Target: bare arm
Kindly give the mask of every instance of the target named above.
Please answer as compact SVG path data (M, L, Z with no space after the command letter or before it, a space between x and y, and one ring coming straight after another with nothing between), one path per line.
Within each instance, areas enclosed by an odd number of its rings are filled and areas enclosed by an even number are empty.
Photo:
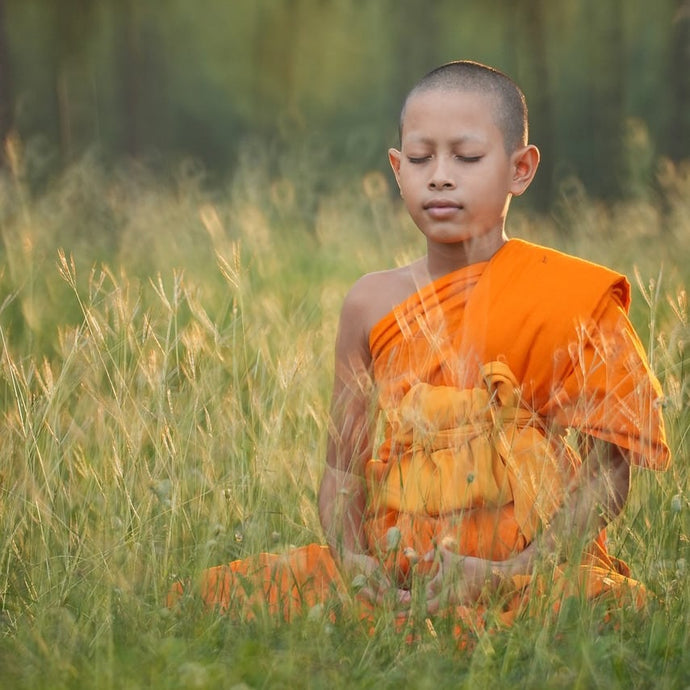
M364 479L364 465L371 456L373 422L370 410L372 386L370 371L371 360L362 315L363 306L357 294L351 292L346 299L342 310L335 351L335 376L331 406L326 465L319 493L319 514L328 544L336 560L341 561L345 552L363 553L365 549L362 522L366 499Z
M546 556L551 556L559 560L567 560L578 555L578 551L593 541L602 529L620 514L628 496L630 480L630 466L623 450L612 444L595 441L586 453L583 464L577 476L574 490L568 494L563 505L553 518L548 526L523 552L503 565L508 574L526 574L531 572L537 559Z
M388 592L394 592L397 606L407 609L410 599L409 593L395 588L378 560L368 554L363 525L367 499L364 469L366 462L371 458L375 423L371 361L364 313L369 296L351 292L344 304L336 343L335 376L330 418L326 464L319 492L319 515L328 545L346 580L350 584L359 574L365 578L360 595L374 603L381 603Z
M366 505L366 489L364 479L364 464L371 455L371 425L369 420L368 405L364 392L358 389L364 382L348 381L336 373L329 428L326 463L319 493L319 514L328 544L335 558L340 561L345 552L364 552L366 548L362 527L363 517Z

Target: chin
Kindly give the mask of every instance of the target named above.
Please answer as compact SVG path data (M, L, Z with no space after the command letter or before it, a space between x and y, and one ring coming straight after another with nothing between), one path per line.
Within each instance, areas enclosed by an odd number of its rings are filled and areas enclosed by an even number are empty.
M473 241L477 238L471 234L454 232L456 233L448 232L450 233L438 233L428 236L430 240L442 244L452 245L461 244Z

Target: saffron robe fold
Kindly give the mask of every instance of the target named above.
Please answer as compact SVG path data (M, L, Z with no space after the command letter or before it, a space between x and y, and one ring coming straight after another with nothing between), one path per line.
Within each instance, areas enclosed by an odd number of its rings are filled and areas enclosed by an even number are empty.
M369 501L363 525L371 555L380 558L399 587L408 586L415 558L442 543L462 554L503 561L525 548L558 508L581 459L565 440L568 428L627 449L633 464L665 470L670 460L660 409L661 390L647 363L644 350L627 317L631 289L623 276L600 266L512 238L487 262L458 270L420 288L377 323L370 334L373 376L378 396L382 440L377 453L365 467ZM200 591L206 604L249 616L257 604L285 617L348 590L327 547L314 544L281 555L263 554L204 571ZM605 591L632 590L639 601L643 588L630 577L625 565L607 554L603 533L586 553L574 582L563 583L563 590L593 596ZM520 589L529 584L529 578L514 578L515 594L507 618L521 605ZM171 604L182 591L177 583L168 597ZM458 606L457 615L462 620L468 613ZM391 550L391 533L396 537L396 548Z
M423 384L444 391L481 391L486 363L501 362L520 385L520 406L533 415L534 427L543 429L548 443L562 460L561 477L544 476L555 490L554 501L559 503L569 477L578 469L579 457L565 442L565 433L569 428L627 449L634 464L665 470L670 459L660 410L661 388L649 369L641 344L626 315L631 293L627 279L609 269L516 239L508 241L489 262L464 268L421 288L376 324L369 335L374 375L384 419L384 439L377 458L367 466L371 493L408 450L394 424L407 395ZM403 576L409 570L404 549L420 554L444 540L452 541L460 553L501 561L524 549L534 536L534 528L526 532L515 512L516 503L479 500L461 511L443 515L413 513L380 501L371 507L365 523L369 542L378 552L385 552L387 531L394 526L402 532L401 551L396 564ZM603 533L590 550L587 561L607 571L627 572L625 565L607 555Z

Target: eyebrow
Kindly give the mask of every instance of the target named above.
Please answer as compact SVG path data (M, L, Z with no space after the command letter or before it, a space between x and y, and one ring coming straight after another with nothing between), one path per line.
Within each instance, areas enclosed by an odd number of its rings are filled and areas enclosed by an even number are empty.
M484 139L481 137L473 135L465 135L454 138L449 142L451 146L461 145L467 143L483 143ZM433 139L426 136L416 136L413 134L403 139L408 139L409 143L420 144L433 144L437 142Z

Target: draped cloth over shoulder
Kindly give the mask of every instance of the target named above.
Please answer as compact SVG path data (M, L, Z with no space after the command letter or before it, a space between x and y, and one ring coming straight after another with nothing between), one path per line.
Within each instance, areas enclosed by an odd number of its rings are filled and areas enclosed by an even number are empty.
M386 531L394 526L402 531L402 547L420 554L442 540L452 541L460 553L501 561L524 548L561 502L567 483L581 461L564 440L568 427L627 449L634 463L658 469L666 468L669 458L660 411L661 390L649 370L643 349L627 318L630 288L624 277L602 267L518 240L510 240L490 261L452 273L424 287L392 311L371 330L370 345L380 405L385 420L380 454L367 465L371 502L366 524L370 542L383 551ZM407 432L401 420L409 418L408 407L415 408L420 427L428 437L433 416L436 429L447 435L447 415L455 415L454 477L467 501L436 513L390 499L390 492L375 487L388 484L406 470L410 456L419 456L420 443ZM516 416L510 441L493 427L493 455L484 461L481 479L474 438L468 445L458 441L457 425L464 425L478 436L482 424L466 412L474 406L484 407L493 387L492 402L484 416L506 413L505 398L495 392L512 390L509 406ZM436 480L441 488L446 486L433 462L439 452L428 446L426 463L416 462L415 484L424 487ZM501 454L519 456L516 468L527 460L533 483L505 482L509 466L501 462ZM607 556L603 534L590 551L598 566L626 571L623 565ZM497 388L486 372L491 365L508 375ZM404 575L410 566L402 555L396 565ZM475 468L459 470L469 455Z
M420 570L411 555L425 553L440 543L452 546L458 553L502 561L524 549L559 508L581 459L565 440L569 428L624 448L634 464L664 470L670 459L660 412L661 391L647 364L642 347L627 318L629 286L625 278L605 268L518 240L510 240L486 263L469 266L422 287L375 325L370 334L370 348L380 416L381 443L375 456L366 464L368 503L364 526L370 554L380 558L399 587L409 586L411 574ZM279 556L266 554L205 571L202 589L206 603L227 610L233 600L253 605L263 599L271 610L285 615L345 589L329 550L315 544ZM625 565L608 555L603 534L585 553L576 579L563 585L590 597L605 591L632 591L639 597L644 589L630 577ZM507 618L519 608L528 582L517 579ZM391 553L391 527L400 533L399 547Z

